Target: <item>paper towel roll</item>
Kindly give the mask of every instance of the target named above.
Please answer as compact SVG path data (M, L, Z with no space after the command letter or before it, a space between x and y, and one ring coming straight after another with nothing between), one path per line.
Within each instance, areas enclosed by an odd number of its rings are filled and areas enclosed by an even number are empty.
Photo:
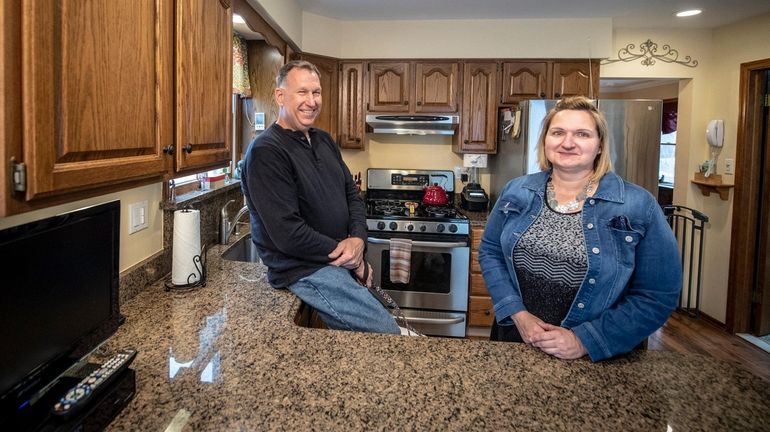
M174 225L172 249L173 253L172 270L172 283L175 285L185 285L199 281L201 277L202 265L199 261L196 268L195 257L200 255L201 251L200 238L200 210L178 210L174 212Z

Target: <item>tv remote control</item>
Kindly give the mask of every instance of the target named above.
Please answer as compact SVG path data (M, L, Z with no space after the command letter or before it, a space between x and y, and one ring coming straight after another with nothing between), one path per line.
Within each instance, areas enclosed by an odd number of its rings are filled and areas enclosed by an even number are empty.
M53 415L62 418L66 418L70 416L86 405L88 400L103 389L107 387L119 374L127 368L137 355L137 351L132 348L127 348L115 355L87 376L65 394L54 406L52 410Z

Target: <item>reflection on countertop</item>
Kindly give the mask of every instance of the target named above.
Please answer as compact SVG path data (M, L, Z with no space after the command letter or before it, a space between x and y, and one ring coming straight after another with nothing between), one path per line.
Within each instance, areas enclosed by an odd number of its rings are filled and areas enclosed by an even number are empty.
M121 306L127 320L107 345L110 350L132 345L140 352L132 365L137 375L137 395L110 426L110 430L165 430L173 421L178 430L500 430L504 429L531 430L759 430L770 421L770 389L765 382L747 372L711 358L667 352L640 352L594 365L587 360L559 361L525 345L459 339L406 337L303 328L293 324L299 303L290 292L269 287L263 264L220 260L219 256L226 247L216 245L209 251L207 286L188 292L167 292L160 281Z

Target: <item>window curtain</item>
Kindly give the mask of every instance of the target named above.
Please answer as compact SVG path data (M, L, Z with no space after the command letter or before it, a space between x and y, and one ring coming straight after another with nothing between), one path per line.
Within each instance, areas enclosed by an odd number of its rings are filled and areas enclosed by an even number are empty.
M662 109L662 131L665 135L673 132L677 130L677 120L678 102L676 99L671 101L664 101Z
M248 46L245 40L241 37L233 33L233 69L233 75L232 79L233 85L233 94L239 94L243 97L251 97L251 93L248 66Z

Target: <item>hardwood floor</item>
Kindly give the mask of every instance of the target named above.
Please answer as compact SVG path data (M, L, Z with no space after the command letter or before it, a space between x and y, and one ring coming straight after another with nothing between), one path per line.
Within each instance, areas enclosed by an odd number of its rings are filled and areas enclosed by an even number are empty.
M709 356L732 363L770 382L770 354L739 337L731 334L702 319L694 319L683 313L675 312L663 327L648 338L648 350L667 350L685 353L696 353Z

